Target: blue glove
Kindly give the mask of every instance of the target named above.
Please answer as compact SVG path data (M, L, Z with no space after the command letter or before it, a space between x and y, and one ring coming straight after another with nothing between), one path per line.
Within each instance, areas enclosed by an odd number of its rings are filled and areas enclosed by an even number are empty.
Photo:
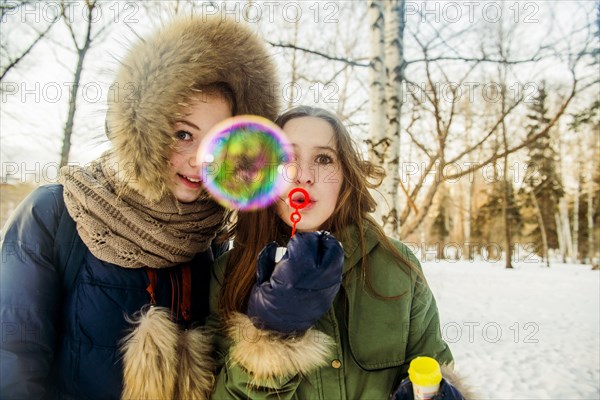
M288 243L287 252L276 265L274 260L277 244L273 242L267 245L258 256L257 265L257 281L251 292L248 303L247 314L258 328L278 331L283 333L302 332L314 325L331 306L341 285L344 261L344 253L341 245L337 239L329 233L321 231L297 233Z
M438 392L431 400L465 400L462 394L451 384L447 380L442 378ZM414 396L412 384L409 379L405 379L400 385L396 392L391 396L391 400L413 400Z

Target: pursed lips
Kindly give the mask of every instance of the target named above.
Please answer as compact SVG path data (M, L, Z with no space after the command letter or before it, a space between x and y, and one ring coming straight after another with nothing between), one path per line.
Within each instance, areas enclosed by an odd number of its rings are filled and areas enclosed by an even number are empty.
M299 210L301 212L306 209L308 208L312 208L317 202L318 201L311 197L309 202L305 206L305 207ZM288 198L285 202L291 208L295 208L290 203Z

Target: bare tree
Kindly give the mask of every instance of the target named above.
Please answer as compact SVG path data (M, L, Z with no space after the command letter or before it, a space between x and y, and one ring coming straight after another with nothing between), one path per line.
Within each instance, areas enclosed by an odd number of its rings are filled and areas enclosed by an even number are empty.
M295 91L297 83L298 78L297 57L298 50L295 48L292 49L291 71L290 94L288 100L288 108L291 108L296 97ZM298 20L293 21L293 46L297 46L298 38L299 25Z
M60 164L62 167L68 163L75 116L77 108L77 94L82 75L84 62L87 54L92 45L110 25L110 22L106 23L98 28L96 32L92 35L92 31L96 24L94 14L98 1L96 0L85 0L85 6L84 31L81 39L78 39L78 33L75 27L73 16L68 13L68 5L65 1L61 4L62 8L62 18L70 34L77 57L77 63L73 75L73 81L70 90L69 105L66 123L64 130Z
M401 237L405 237L414 231L424 219L432 202L440 180L453 180L466 175L470 176L476 171L514 153L542 137L547 136L551 128L556 125L573 99L593 84L589 77L579 71L583 57L587 54L590 42L584 41L577 51L564 51L564 64L570 73L571 82L554 113L550 116L549 121L536 132L514 145L509 146L508 139L505 148L499 150L482 152L481 160L457 172L446 174L439 173L447 166L465 159L469 155L479 150L484 150L490 138L499 132L506 117L514 113L523 100L522 96L516 96L513 102L505 107L493 124L480 135L478 142L463 149L452 157L448 156L448 146L454 140L449 134L457 115L451 99L445 109L442 100L443 94L440 87L447 89L446 94L454 97L458 94L451 88L465 84L465 78L477 63L518 64L512 60L504 62L495 55L483 54L479 57L463 58L475 60L475 64L461 79L453 83L445 75L444 70L439 64L439 60L446 57L436 57L431 54L435 38L423 43L418 35L414 35L414 39L422 48L425 78L425 86L408 80L408 84L415 88L418 95L413 95L415 107L417 107L417 119L430 115L434 120L432 140L426 141L423 134L414 130L412 121L408 126L407 131L412 142L422 153L425 159L424 166L407 197L407 204L400 216L401 230ZM541 58L541 50L529 59L521 59L518 63L534 63ZM425 184L425 177L434 174L433 182ZM438 74L444 79L434 78L433 72L437 64ZM549 57L547 46L543 46L546 51L542 57ZM414 212L413 204L419 204L418 212ZM449 40L438 37L438 43ZM510 143L516 142L512 138Z
M511 226L510 215L513 210L510 209L513 204L511 183L509 175L508 153L507 126L506 118L502 118L500 125L500 130L502 137L502 144L504 152L503 161L503 168L504 172L502 186L502 211L504 226L505 250L505 268L509 269L513 268L512 263L512 254L513 250ZM512 39L514 32L514 25L505 32L504 23L498 23L498 38L497 47L500 58L507 61L511 58L510 51ZM509 96L507 88L508 63L501 63L497 65L499 78L501 106L500 115L507 115L507 111Z
M48 23L44 27L40 28L33 26L35 24L23 24L20 26L26 26L34 32L33 37L29 43L24 49L16 50L11 49L10 42L7 35L2 35L2 39L0 42L0 56L3 60L3 65L0 70L0 81L4 80L8 72L14 68L25 58L29 55L37 44L45 38L55 24L59 19L61 15L56 15L48 22L44 17L44 23ZM22 1L20 2L13 2L3 3L0 7L1 12L0 25L6 24L9 15L18 15L18 10L34 2L28 1Z
M489 54L482 50L480 55L460 54L451 43L460 41L466 30L461 30L442 35L443 28L434 30L434 35L429 40L423 39L418 27L411 31L413 41L419 46L423 55L422 59L404 60L404 2L389 2L369 1L369 14L372 52L370 67L371 108L371 127L368 145L371 158L386 168L388 175L382 187L382 192L390 209L389 213L380 216L388 235L404 237L414 231L427 215L433 201L439 182L444 178L442 172L446 166L466 159L470 155L484 148L488 140L498 132L506 135L505 118L515 110L523 99L517 97L512 105L504 104L497 120L480 140L450 159L448 150L452 142L453 121L458 115L453 103L460 95L458 87L464 84L473 70L483 63L492 63L504 66L535 62L551 54L543 45L529 57L517 59L502 53ZM412 143L422 152L426 159L420 178L408 190L397 176L400 139L401 106L406 93L402 91L404 82L419 92L417 97L414 92L410 93L416 105L416 113L407 124L406 131ZM508 141L505 136L503 154L496 153L482 163L449 177L454 179L472 172L499 159L507 163L508 156L520 148L508 148ZM430 144L420 138L427 134L414 131L415 122L428 114L434 117L434 135ZM445 74L443 63L449 61L467 64L467 71L456 83ZM405 77L405 66L418 63L425 72L425 87ZM405 193L406 207L398 207L398 189ZM443 107L448 93L452 98L450 107ZM434 175L433 183L426 184L424 180L430 174ZM501 95L506 97L506 87Z
M368 66L366 57L355 57L356 53L363 55L360 49L365 47L360 34L361 25L359 20L355 23L338 23L342 21L352 21L355 15L365 9L365 4L358 2L347 2L342 9L335 3L300 3L295 7L305 7L306 15L311 15L312 26L300 23L298 18L287 18L283 24L272 23L267 25L266 19L260 27L265 38L278 38L274 40L266 40L283 60L280 64L284 78L282 89L283 99L288 107L299 104L313 104L335 111L355 135L363 134L366 126L363 116L368 100L366 96L368 89L364 86L360 77L360 70Z

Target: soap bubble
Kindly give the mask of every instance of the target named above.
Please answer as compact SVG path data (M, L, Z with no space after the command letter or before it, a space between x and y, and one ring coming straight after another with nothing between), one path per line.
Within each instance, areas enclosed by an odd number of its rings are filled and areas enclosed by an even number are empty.
M200 166L200 176L206 188L219 203L228 208L243 210L250 210L267 207L286 192L289 182L285 175L286 164L292 159L292 148L285 134L277 125L262 117L244 115L227 119L213 127L204 139L199 149L197 159Z

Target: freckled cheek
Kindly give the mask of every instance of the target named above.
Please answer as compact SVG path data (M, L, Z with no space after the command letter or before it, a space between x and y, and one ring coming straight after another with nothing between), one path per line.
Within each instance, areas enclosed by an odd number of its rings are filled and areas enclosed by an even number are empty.
M170 171L176 172L184 163L186 159L185 157L180 154L176 152L174 153L173 153L169 160L169 165L168 167Z

